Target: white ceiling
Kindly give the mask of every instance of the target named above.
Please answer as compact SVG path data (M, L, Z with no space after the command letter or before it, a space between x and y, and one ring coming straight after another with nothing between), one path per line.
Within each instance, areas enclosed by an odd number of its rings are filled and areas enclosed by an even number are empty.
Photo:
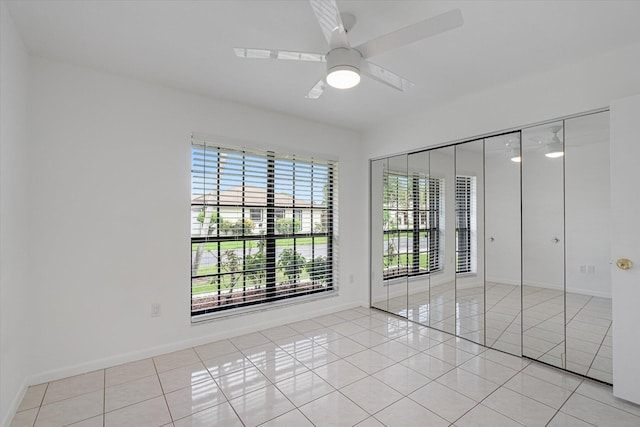
M367 78L353 90L328 89L319 100L305 99L305 95L323 73L323 64L285 61L250 60L235 58L233 46L327 52L326 43L307 0L125 1L7 1L11 15L30 53L143 79L205 95L246 103L356 130L364 130L383 121L433 107L461 96L532 73L537 73L640 41L640 1L359 1L337 0L339 8L356 16L358 22L349 35L353 45L454 8L461 8L465 22L463 27L376 57L372 61L414 82L415 86L403 94Z

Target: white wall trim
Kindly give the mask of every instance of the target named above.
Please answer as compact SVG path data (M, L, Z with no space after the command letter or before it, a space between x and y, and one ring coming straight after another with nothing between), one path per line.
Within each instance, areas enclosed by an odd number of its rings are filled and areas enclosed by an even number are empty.
M276 316L271 320L242 327L222 330L218 333L180 341L147 349L114 356L43 372L33 375L28 380L28 385L35 385L97 370L104 369L122 364L181 350L258 331L320 316L359 307L358 303L351 302L335 306L324 307L302 313L282 317Z
M25 378L18 392L9 406L8 411L0 425L3 427L10 427L12 421L18 409L20 404L24 397L30 384L29 383L29 379Z

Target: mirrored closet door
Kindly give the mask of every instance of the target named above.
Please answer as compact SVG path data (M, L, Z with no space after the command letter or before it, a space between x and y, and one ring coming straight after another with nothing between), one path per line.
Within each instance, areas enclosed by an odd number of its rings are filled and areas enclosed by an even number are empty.
M429 165L429 152L420 152L408 155L408 169L410 176L410 202L411 210L410 214L412 227L410 240L411 248L411 269L412 275L408 281L408 319L424 325L429 325L430 283L429 271L436 265L437 259L432 264L431 257L436 251L432 247L437 245L438 240L437 236L439 232L437 220L439 216L437 194L434 188L435 183L430 180Z
M455 296L456 264L455 259L456 255L455 204L456 200L455 195L455 150L453 146L430 150L429 177L434 205L431 215L433 231L430 235L430 263L432 267L429 273L430 289L430 311L429 326L439 330L454 334L456 323L456 303Z
M612 382L612 341L609 221L609 124L608 111L554 121L491 137L371 161L371 306L507 353L532 359L606 382Z
M377 177L377 185L371 188L371 194L372 223L377 232L371 234L371 249L372 265L383 266L382 271L372 271L372 289L371 298L373 306L403 317L407 317L407 290L409 274L412 267L412 260L410 255L412 222L411 209L409 202L410 181L407 169L407 155L399 155L376 161L371 164L371 173Z
M484 210L485 233L484 237L485 257L486 346L519 356L522 356L521 317L521 243L520 168L521 164L520 141L520 131L485 139Z
M455 258L456 310L456 335L470 340L479 344L485 345L485 300L484 269L485 263L483 238L484 232L484 140L477 140L457 145L455 149Z
M565 248L564 227L564 134L563 121L526 129L522 133L522 266L523 288L522 306L523 324L522 338L523 342L523 355L559 367L564 367L565 348L564 321L565 312L564 295L564 252Z
M604 112L565 120L564 126L565 142L565 251L566 291L565 295L566 369L584 375L606 382L612 383L612 327L610 242L609 143L609 112Z

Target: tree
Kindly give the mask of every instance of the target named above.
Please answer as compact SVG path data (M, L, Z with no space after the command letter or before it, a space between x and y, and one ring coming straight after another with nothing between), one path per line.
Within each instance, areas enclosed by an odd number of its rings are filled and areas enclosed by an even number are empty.
M241 264L241 260L234 250L226 250L222 256L223 260L227 260L221 263L222 270L228 273L229 281L229 294L233 293L233 288L237 283L243 274L240 270Z
M227 220L221 218L219 225L220 232L221 236L222 234L226 235L233 234L234 232L235 227L234 225L231 221Z
M204 250L204 243L196 244L196 253L192 265L192 275L197 275L200 265L202 257ZM210 216L209 223L206 230L206 235L209 236L213 234L218 226L218 217L217 212L213 211ZM206 215L206 205L201 211L196 219L200 224L200 230L199 234L201 235L205 234L204 231L204 227Z
M261 249L254 255L249 254L245 256L245 276L251 285L259 285L263 283L266 276L266 258L265 254Z
M292 249L288 248L283 250L280 256L277 264L289 281L290 280L297 281L302 270L306 263L306 259L299 253Z
M216 228L218 224L218 216L216 212L212 212L210 216L209 224L207 230L207 235L212 235ZM200 212L200 213L197 218L197 220L201 225L201 231L204 226L204 222L206 214L206 208Z

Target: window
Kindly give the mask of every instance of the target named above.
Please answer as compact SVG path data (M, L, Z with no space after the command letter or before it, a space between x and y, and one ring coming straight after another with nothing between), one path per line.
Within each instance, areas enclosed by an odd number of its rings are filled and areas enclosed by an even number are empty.
M475 177L461 176L456 176L456 273L469 273L473 271L472 264L472 248L474 247L472 239L475 235L476 200Z
M327 160L220 146L193 138L192 143L192 197L191 201L192 223L191 313L194 320L205 318L211 313L326 292L336 289L337 246L334 242L337 204L337 163ZM310 225L303 227L297 225L304 215ZM266 226L256 227L255 221L262 221Z
M410 177L405 174L401 174L385 170L384 179L383 223L384 233L384 275L386 279L400 276L426 273L440 269L440 233L439 226L440 222L441 190L442 180L437 178L429 178L421 174L415 174Z
M254 222L261 222L263 217L263 210L259 208L257 209L253 208L255 209L250 209L250 219Z
M423 174L409 175L386 170L384 174L383 217L384 240L383 245L384 279L388 279L409 275L424 274L441 270L444 251L444 241L441 237L444 232L444 178L428 177ZM456 181L456 273L468 273L473 271L473 251L475 247L476 208L475 193L475 177L457 176Z

